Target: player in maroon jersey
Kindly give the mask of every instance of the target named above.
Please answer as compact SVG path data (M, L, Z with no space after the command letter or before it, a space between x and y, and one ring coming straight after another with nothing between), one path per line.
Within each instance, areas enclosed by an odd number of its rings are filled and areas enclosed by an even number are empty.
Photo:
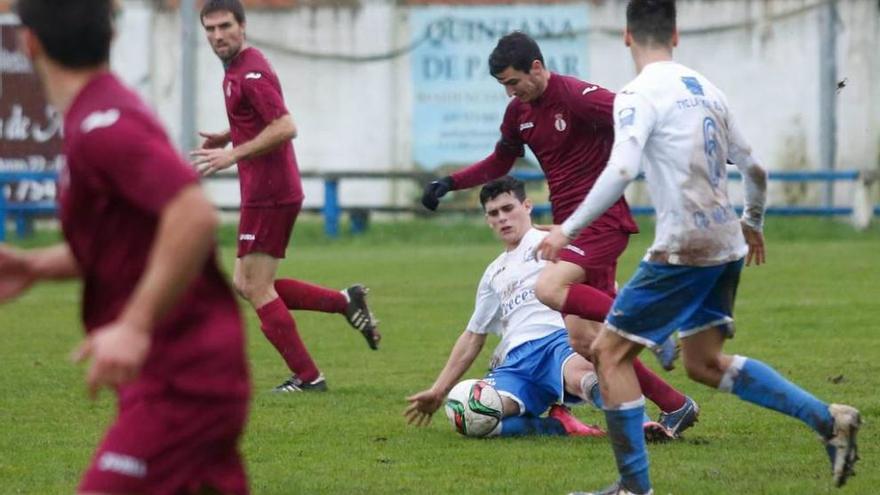
M439 199L449 191L474 187L507 174L518 157L523 156L526 144L534 152L548 181L553 220L556 225L565 220L586 196L607 163L614 137L612 111L615 94L597 85L547 70L538 44L525 33L514 32L501 38L489 58L489 70L511 97L501 125L501 137L493 153L481 161L427 185L421 200L426 207L435 210ZM589 326L567 323L573 347L584 356L589 356L589 346L597 334L613 302L617 260L627 246L629 235L639 231L625 200L621 198L576 239L561 252L559 262L547 265L537 282L536 293L542 303L567 315L591 320ZM671 387L638 361L636 369L643 392L664 410L661 420L676 436L696 419L698 408L694 402ZM688 416L684 422L678 421L681 416Z
M80 360L91 359L86 380L92 398L103 386L117 391L119 412L100 444L79 486L79 493L248 493L247 479L237 446L247 418L250 383L245 355L243 325L233 293L213 259L217 215L199 186L197 174L174 150L163 129L145 105L108 70L114 11L110 0L22 0L16 5L24 27L20 31L21 45L42 82L49 102L64 114L64 151L67 161L59 177L59 213L65 241L52 247L24 251L0 246L0 302L18 296L36 281L75 278L83 280L82 317L87 336L76 352Z
M366 287L354 285L342 291L333 290L292 279L275 279L279 261L283 257L303 200L302 186L291 140L296 136L296 127L285 105L279 80L261 51L247 45L245 37L245 13L240 0L208 0L201 11L201 20L211 47L224 64L225 76L222 85L230 128L223 133L200 133L206 139L201 149L192 152L201 175L209 175L237 163L240 181L241 203L238 250L233 282L240 295L250 302L259 317L264 334L282 356L293 375L274 390L282 392L327 390L326 383L298 334L295 321L289 311L295 309L343 314L353 327L361 331L372 349L377 349L380 336L376 329L376 323L366 304Z

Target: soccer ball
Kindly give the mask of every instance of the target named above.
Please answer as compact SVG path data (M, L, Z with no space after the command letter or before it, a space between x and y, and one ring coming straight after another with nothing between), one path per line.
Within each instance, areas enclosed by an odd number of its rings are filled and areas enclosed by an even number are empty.
M502 399L496 390L484 381L470 378L459 383L452 388L447 397L445 405L445 412L455 430L462 435L473 437L482 437L493 431L500 422L502 415Z

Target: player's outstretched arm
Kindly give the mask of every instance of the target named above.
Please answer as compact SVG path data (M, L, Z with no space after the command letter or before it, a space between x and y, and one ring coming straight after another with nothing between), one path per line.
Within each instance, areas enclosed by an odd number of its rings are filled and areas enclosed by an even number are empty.
M269 123L260 133L251 140L229 149L222 148L202 149L195 150L190 153L194 164L201 175L206 176L212 175L218 171L231 167L236 162L258 156L276 149L285 142L295 138L297 134L297 130L292 118L288 113Z
M558 261L560 250L567 245L569 241L577 237L581 230L597 218L615 203L623 194L626 188L638 175L641 156L641 147L633 138L615 142L607 165L586 197L573 213L561 225L551 227L550 234L546 236L536 248L536 252L543 259L553 262Z
M101 386L114 387L128 382L136 377L149 351L151 334L156 324L177 302L182 292L186 290L204 266L213 249L218 218L213 206L196 184L184 187L162 210L157 233L149 255L149 262L134 291L117 320L92 332L75 353L75 359L79 361L92 357L92 362L86 379L92 397Z
M468 331L464 331L457 340L443 369L438 376L431 388L412 395L407 398L409 405L404 412L408 422L417 426L423 426L429 424L433 413L440 408L447 393L470 367L482 349L485 343L486 335Z
M77 277L80 273L74 257L66 243L62 243L50 247L25 251L5 245L0 245L0 302L4 302L22 294L35 282L41 280L58 280Z

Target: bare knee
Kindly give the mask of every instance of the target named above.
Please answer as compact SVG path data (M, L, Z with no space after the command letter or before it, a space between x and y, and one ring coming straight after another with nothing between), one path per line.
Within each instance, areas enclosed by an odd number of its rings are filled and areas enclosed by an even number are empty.
M559 285L556 281L542 275L538 279L536 283L535 292L536 296L541 303L558 311L562 309L567 291L567 286L563 285Z
M697 382L713 387L717 386L724 373L724 369L722 363L720 355L712 355L708 356L703 356L695 358L686 358L684 361L685 370L689 378Z

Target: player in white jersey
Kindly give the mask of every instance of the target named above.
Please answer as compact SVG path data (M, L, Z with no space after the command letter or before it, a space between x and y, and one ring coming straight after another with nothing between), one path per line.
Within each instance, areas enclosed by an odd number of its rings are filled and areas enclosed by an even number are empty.
M539 302L535 295L536 280L547 263L534 257L535 248L546 234L532 227L530 216L532 204L525 196L524 183L506 175L485 185L479 194L487 220L506 248L485 270L478 288L474 312L466 328L454 346L447 362L432 387L409 397L410 404L405 413L411 423L422 425L429 423L432 414L441 406L447 393L472 364L482 349L488 333L497 333L502 337L495 354L499 362L484 379L502 395L503 419L493 434L507 436L534 434L593 436L605 435L600 429L581 424L560 402L572 404L586 401L602 406L593 365L571 348L562 314ZM660 424L643 417L640 424L649 440L669 439L672 435ZM549 417L540 417L549 408Z
M630 0L627 9L626 45L630 47L639 75L620 92L615 102L615 140L608 166L579 208L538 247L544 259L555 259L558 249L614 202L643 167L657 215L656 239L631 280L619 294L594 347L607 422L621 479L600 494L652 494L646 450L637 423L645 406L630 363L644 346L654 347L678 330L681 338L684 364L690 379L735 395L744 400L798 418L820 434L830 456L834 481L841 487L858 459L855 438L860 422L859 411L847 405L826 404L782 377L774 369L755 359L723 353L724 340L734 335L732 312L742 264L763 264L765 255L762 228L767 176L733 121L724 95L702 75L671 60L673 47L678 44L674 0ZM726 164L729 159L742 171L745 189L745 207L742 219L737 219L726 192Z

